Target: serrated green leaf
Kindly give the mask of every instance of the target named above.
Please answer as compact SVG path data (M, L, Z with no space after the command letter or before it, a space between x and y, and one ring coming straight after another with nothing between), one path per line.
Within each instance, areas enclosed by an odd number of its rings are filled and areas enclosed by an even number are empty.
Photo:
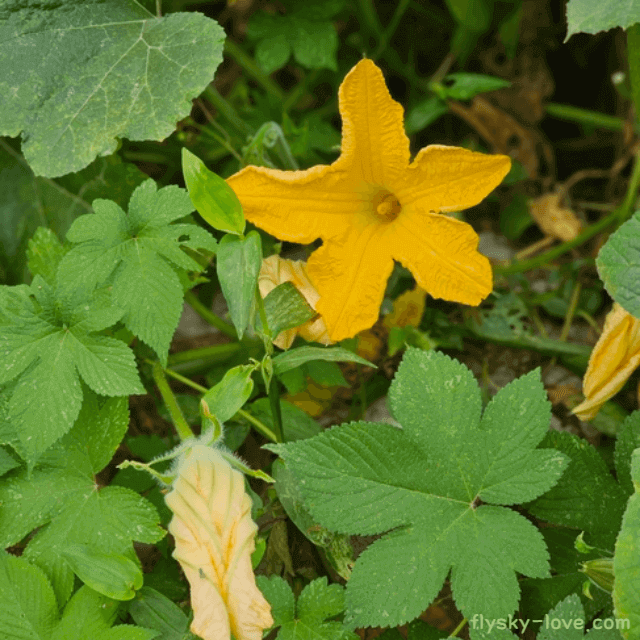
M251 376L256 367L252 365L240 365L227 371L225 375L221 381L204 394L202 400L207 403L210 411L223 423L232 418L250 397L254 384Z
M470 639L473 640L519 640L511 631L506 628L496 628L492 623L492 627L490 630L488 622L485 626L477 626L475 629L470 626ZM489 622L493 623L496 621L491 621Z
M38 227L32 238L28 241L27 258L28 268L33 276L38 275L42 276L49 284L53 284L58 265L64 254L65 250L54 231L45 227Z
M640 281L640 220L640 212L636 212L632 217L618 228L609 238L600 251L596 261L598 272L609 294L617 302L629 313L634 316L640 317L640 289L638 285Z
M209 170L201 160L185 148L182 148L182 167L185 181L192 204L205 221L215 229L233 234L240 235L244 233L246 223L241 204L235 193L225 180Z
M640 553L640 547L638 533L640 529L640 449L636 449L632 454L631 463L631 474L635 491L628 501L615 547L614 560L614 572L615 578L613 594L613 599L616 619L629 620L629 629L623 632L623 637L627 640L637 640L640 636L640 575L638 571L638 557Z
M315 360L355 362L371 367L375 367L375 365L354 353L341 347L322 348L322 347L303 346L281 353L274 357L272 361L275 375L279 375L296 368L307 362Z
M20 540L37 527L42 527L27 545L25 556L43 569L51 581L61 604L69 598L73 584L73 575L59 555L68 544L92 544L105 553L123 554L135 561L136 557L131 546L131 541L155 542L165 534L157 525L158 517L153 507L142 496L120 487L96 488L95 476L111 459L128 426L127 398L112 398L101 402L91 394L72 430L47 452L29 478L27 471L12 472L0 480L0 542L2 547L8 547Z
M43 571L23 558L15 557L0 549L0 626L2 637L8 640L49 640L58 616L55 595Z
M274 626L280 626L294 620L295 612L295 602L293 592L285 580L276 574L268 577L260 575L256 577L256 582L259 588L271 606L271 612L274 622Z
M118 625L101 633L95 640L152 640L158 636L159 632L149 629L145 629L141 627L136 627L132 625L122 624L124 625Z
M574 34L582 32L592 34L618 27L626 29L640 21L640 6L634 2L621 2L617 0L569 0L566 7L568 28L564 43Z
M73 4L41 8L37 5L20 3L6 6L0 14L0 54L5 61L0 78L1 135L15 136L23 132L23 153L36 174L54 177L82 169L98 156L112 153L117 148L117 138L163 140L174 130L176 121L189 114L192 99L206 87L222 59L223 30L212 20L199 13L175 13L162 18L155 17L134 0L123 0L108 3L85 0ZM38 55L43 49L48 52L46 56Z
M262 259L262 255L260 235L255 231L250 231L245 238L229 235L224 236L220 242L217 255L217 273L223 293L228 305L231 318L238 334L240 340L249 323L252 305L256 294L257 281Z
M117 616L119 603L98 593L86 586L82 586L73 596L66 606L59 624L52 635L50 640L95 640L110 629Z
M20 464L4 447L0 447L0 476L2 476L12 469L20 466Z
M153 180L147 180L136 189L130 199L128 216L114 201L98 200L93 202L95 213L82 216L75 221L67 234L67 239L77 244L62 259L58 272L58 280L66 290L82 289L90 290L107 281L112 287L113 300L123 311L124 325L155 350L162 362L166 364L169 345L182 311L183 290L176 269L201 270L198 264L180 248L215 250L215 240L203 230L193 225L171 223L190 214L193 208L187 192L175 186L158 189Z
M537 517L555 524L606 536L612 546L624 509L625 497L619 486L614 480L602 458L594 448L585 441L565 432L550 431L541 446L561 451L570 458L571 462L561 480L543 496L528 505L528 510Z
M137 625L157 630L160 634L159 640L182 640L187 631L188 623L187 617L177 605L164 595L152 588L145 586L136 592L135 598L131 602L128 610Z
M136 590L141 588L143 583L143 577L141 569L131 559L119 554L98 552L93 546L84 544L71 544L61 549L61 556L69 565L73 571L85 584L101 594L116 600L129 600L133 598Z
M367 548L358 558L346 591L346 626L396 626L416 617L437 594L450 570L455 603L467 618L477 611L494 618L505 617L516 609L519 593L515 572L539 578L548 576L548 555L541 533L525 518L509 508L475 503L483 493L507 504L529 498L530 491L541 492L558 480L567 461L559 451L552 457L538 456L535 449L548 428L551 409L537 371L521 378L501 390L481 417L480 392L468 368L440 353L409 348L389 392L392 412L403 428L382 424L354 423L338 426L313 438L295 443L265 446L283 457L295 476L306 480L299 485L311 514L323 526L342 533L373 535L393 530ZM510 459L520 460L519 472L530 474L536 488L523 487Z
M291 282L284 282L269 292L264 301L267 323L273 336L277 337L280 332L297 327L312 319L316 314L302 295ZM261 328L261 323L257 326Z
M8 141L0 139L0 190L3 196L0 206L0 218L4 221L0 228L0 243L4 251L3 267L7 273L7 283L20 282L27 280L25 252L28 240L40 225L50 229L60 238L64 237L74 219L83 214L91 211L91 203L94 199L107 196L124 207L133 190L146 176L132 164L125 163L116 155L98 159L83 171L53 180L34 176L24 159Z

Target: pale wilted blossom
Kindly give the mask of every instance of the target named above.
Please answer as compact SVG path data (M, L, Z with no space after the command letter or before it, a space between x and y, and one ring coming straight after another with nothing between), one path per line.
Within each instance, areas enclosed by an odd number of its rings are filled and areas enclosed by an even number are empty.
M251 517L251 498L245 493L244 476L232 467L216 449L197 444L180 459L177 476L165 501L174 514L168 529L175 539L174 556L182 567L191 587L191 603L194 615L191 631L205 640L229 640L232 632L236 640L262 640L263 630L273 625L270 606L256 585L251 560L257 528Z

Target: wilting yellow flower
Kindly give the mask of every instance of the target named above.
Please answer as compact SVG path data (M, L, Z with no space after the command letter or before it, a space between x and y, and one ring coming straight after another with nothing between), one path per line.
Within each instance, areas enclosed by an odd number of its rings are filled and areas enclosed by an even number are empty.
M254 538L258 528L251 518L251 499L245 492L243 475L231 467L217 450L198 444L181 459L178 474L165 501L174 514L168 530L174 536L176 546L173 555L180 563L191 586L191 603L194 614L191 631L205 640L229 640L231 632L237 640L261 640L263 630L273 625L270 607L257 587L251 563L251 555L255 547Z
M263 261L258 280L260 293L263 298L278 285L290 281L303 296L311 308L315 310L320 296L307 276L306 264L302 261L286 260L274 254ZM281 332L273 342L282 349L289 349L297 334L309 342L316 342L327 345L331 343L324 320L320 317L303 324L299 327Z
M584 401L573 409L573 413L581 420L586 421L593 419L603 404L620 390L633 372L640 364L640 321L628 313L619 304L614 303L612 311L607 315L603 331L591 354L587 370L583 382Z
M404 131L402 106L391 98L380 70L371 60L363 59L348 73L339 89L339 108L343 123L341 155L332 165L318 165L303 171L283 171L249 165L226 180L238 196L248 220L280 239L298 243L310 243L320 237L324 244L311 255L307 263L308 275L321 296L316 308L324 319L331 339L337 342L375 324L387 281L396 259L412 272L419 286L433 296L476 306L492 291L492 274L489 261L477 251L478 237L470 225L437 212L458 211L480 203L502 180L511 167L508 156L487 155L460 148L437 145L424 147L410 164L409 141Z
M383 324L388 330L394 327L404 327L409 326L418 327L422 319L424 313L426 298L426 292L417 286L412 289L404 292L396 298L393 304L393 310L384 317Z

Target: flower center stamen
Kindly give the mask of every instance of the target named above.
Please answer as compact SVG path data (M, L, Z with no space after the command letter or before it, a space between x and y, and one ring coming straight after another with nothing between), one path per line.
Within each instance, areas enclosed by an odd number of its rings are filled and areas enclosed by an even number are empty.
M386 193L382 198L375 206L375 211L377 215L388 221L395 219L402 209L401 205L397 198L392 193Z

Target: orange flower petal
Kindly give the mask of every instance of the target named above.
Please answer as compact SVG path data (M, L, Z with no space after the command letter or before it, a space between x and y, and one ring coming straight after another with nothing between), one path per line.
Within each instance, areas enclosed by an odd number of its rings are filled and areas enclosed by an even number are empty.
M391 98L381 71L372 60L363 59L348 73L339 89L339 108L342 119L342 155L356 160L355 165L364 181L392 191L390 185L397 182L409 163L410 156L409 141L405 133L403 121L404 110L402 106Z
M361 330L371 327L377 320L387 281L393 268L393 262L389 253L390 244L385 234L389 226L371 224L354 227L350 233L323 245L309 257L307 269L310 277L321 297L316 309L324 318L331 340L336 341L353 336Z
M499 185L510 169L511 161L507 155L488 155L461 148L439 145L431 145L421 149L411 164L402 175L392 190L399 199L403 207L417 203L431 212L461 211L477 204Z
M624 310L619 304L615 303L611 312L607 315L603 331L591 354L588 367L583 381L584 401L572 410L583 422L593 419L603 404L617 393L640 363L640 321Z
M418 285L432 296L471 305L478 305L492 290L492 270L488 259L477 251L478 236L470 225L455 219L421 210L415 205L411 207L403 207L402 215L394 222L393 239L390 249L392 257L409 269L415 278Z

